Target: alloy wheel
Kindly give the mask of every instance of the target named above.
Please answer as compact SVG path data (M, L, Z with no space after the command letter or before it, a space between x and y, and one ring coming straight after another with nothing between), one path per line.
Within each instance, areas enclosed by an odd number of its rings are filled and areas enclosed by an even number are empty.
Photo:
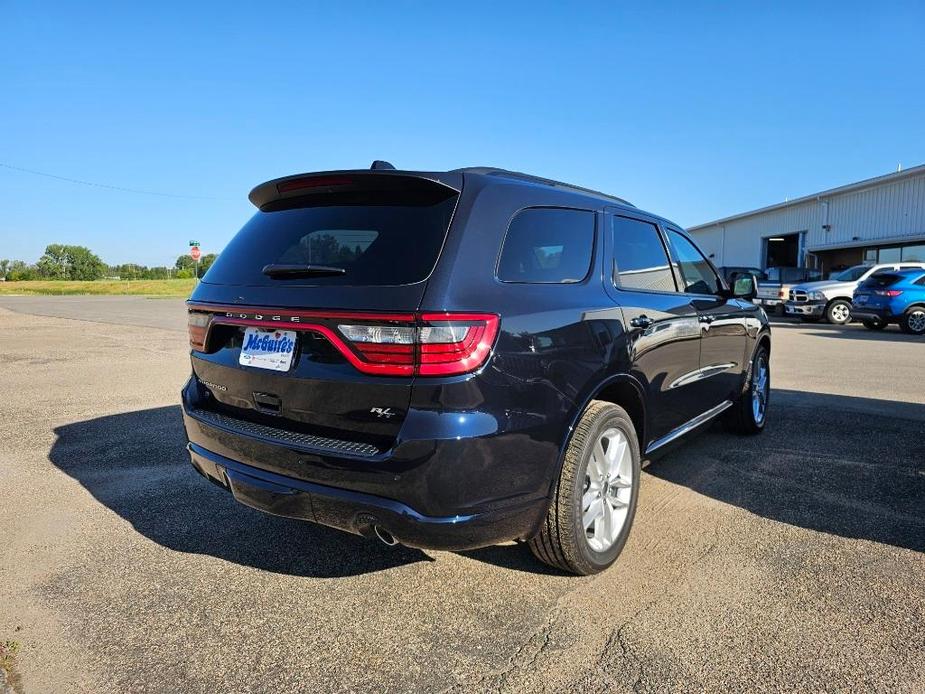
M633 461L629 442L623 432L616 428L609 428L600 435L595 443L586 468L582 501L582 523L589 548L597 552L603 552L609 549L616 541L627 520L632 495L633 481Z
M910 313L907 319L907 323L911 331L915 333L921 333L925 332L925 311L921 310L915 310Z
M755 365L755 369L752 382L752 408L754 420L756 424L762 424L766 415L769 389L769 369L766 357L762 354L758 359Z
M832 318L838 323L844 323L848 321L850 317L850 310L848 306L842 303L839 303L834 306L831 311Z

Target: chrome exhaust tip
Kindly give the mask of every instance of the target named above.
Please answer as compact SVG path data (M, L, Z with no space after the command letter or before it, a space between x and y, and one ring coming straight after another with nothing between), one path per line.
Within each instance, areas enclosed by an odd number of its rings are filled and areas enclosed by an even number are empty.
M394 546L398 544L398 541L386 530L377 524L373 529L376 537L387 546Z

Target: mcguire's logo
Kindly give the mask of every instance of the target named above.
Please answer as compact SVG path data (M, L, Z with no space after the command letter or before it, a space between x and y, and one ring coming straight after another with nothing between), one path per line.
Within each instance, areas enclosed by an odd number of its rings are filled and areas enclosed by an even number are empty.
M300 316L286 316L270 314L246 313L226 312L226 317L231 318L272 322L280 322L297 323L301 322Z
M248 335L244 348L245 352L289 353L293 351L294 345L294 341L278 332L272 335L268 333Z

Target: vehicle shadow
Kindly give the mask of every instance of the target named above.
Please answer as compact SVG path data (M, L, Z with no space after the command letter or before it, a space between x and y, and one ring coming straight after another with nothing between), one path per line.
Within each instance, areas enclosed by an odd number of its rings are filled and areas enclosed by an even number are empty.
M645 468L647 473L772 520L848 538L865 539L925 552L925 468L921 442L925 428L925 405L774 389L766 432L758 437L728 435L718 424ZM384 570L411 563L434 560L421 550L401 547L389 548L363 538L307 522L271 516L238 504L228 493L205 481L189 466L179 406L172 406L107 416L57 427L49 460L87 489L99 502L129 522L140 534L169 549L208 556L272 572L309 577L342 577ZM562 575L536 560L525 546L504 545L459 553L468 558L516 571Z
M925 552L925 457L921 441L925 432L925 405L828 394L773 390L766 431L761 436L745 437L726 434L719 425L647 467L648 473L768 519L847 538L864 539Z
M205 481L189 464L179 405L113 415L57 427L49 458L52 463L86 488L95 499L130 523L139 533L162 546L180 552L202 554L272 572L309 577L340 577L374 572L416 562L433 560L420 550L402 547L390 548L373 541L311 523L271 516L236 503L230 494Z

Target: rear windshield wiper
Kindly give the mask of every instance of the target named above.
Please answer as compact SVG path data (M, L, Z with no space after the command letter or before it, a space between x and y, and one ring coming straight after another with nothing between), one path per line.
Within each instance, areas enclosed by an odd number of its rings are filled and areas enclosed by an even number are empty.
M262 273L272 278L291 278L334 275L341 275L347 273L344 268L328 266L308 264L268 264L262 268Z

